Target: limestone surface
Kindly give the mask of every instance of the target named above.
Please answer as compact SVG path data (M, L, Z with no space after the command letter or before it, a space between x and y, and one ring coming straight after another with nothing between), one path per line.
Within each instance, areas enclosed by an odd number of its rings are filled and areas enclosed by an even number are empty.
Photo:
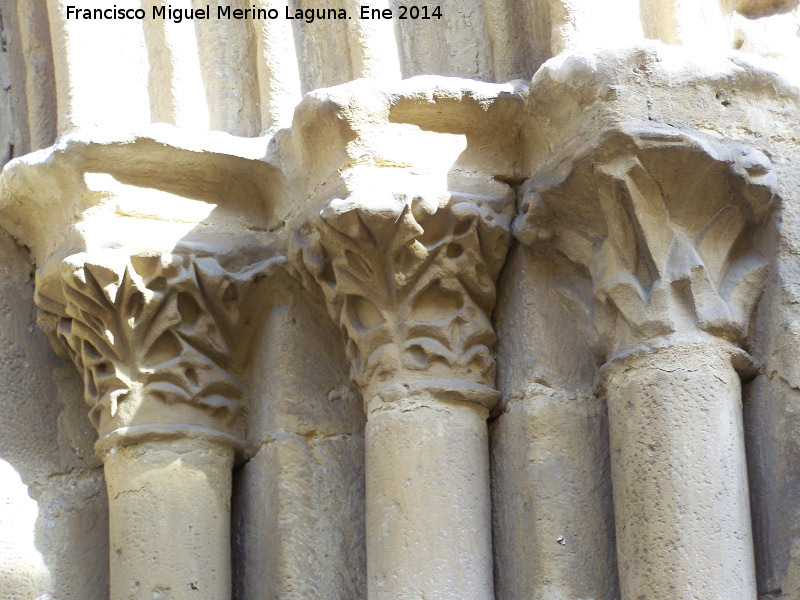
M432 18L415 18L407 2L376 0L363 19L361 2L212 1L210 18L198 19L199 3L177 0L165 19L156 0L118 0L115 9L146 12L146 19L77 19L62 0L0 0L0 371L0 599L223 600L591 600L800 599L799 414L800 92L797 0L442 0ZM276 11L277 18L213 18L229 9ZM315 18L284 18L298 8Z

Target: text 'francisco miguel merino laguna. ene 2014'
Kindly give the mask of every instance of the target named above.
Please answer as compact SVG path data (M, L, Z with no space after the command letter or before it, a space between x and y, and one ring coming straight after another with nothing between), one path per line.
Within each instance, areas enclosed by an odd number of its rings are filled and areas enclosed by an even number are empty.
M202 8L174 8L170 5L164 6L153 6L149 17L154 19L169 20L178 23L189 20L224 19L258 19L258 20L283 18L311 23L317 20L353 18L344 8L299 8L292 9L287 5L283 14L277 8L233 8L229 6L216 6L214 11L209 4ZM144 8L120 8L115 5L105 8L84 8L68 5L66 9L66 18L72 20L113 20L144 19L149 16ZM419 8L415 6L410 10L406 7L400 6L399 18L404 18L407 11L411 18L442 18L439 7L427 7ZM391 9L377 10L367 6L361 6L359 13L354 16L360 19L391 18L395 15Z

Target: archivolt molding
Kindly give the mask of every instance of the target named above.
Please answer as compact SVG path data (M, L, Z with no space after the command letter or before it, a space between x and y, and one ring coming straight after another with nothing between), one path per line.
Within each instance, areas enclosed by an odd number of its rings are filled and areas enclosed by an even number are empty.
M298 260L321 288L331 314L343 331L354 380L361 386L368 404L376 395L387 401L404 390L423 388L430 393L491 405L498 399L494 386L494 331L490 320L495 301L495 282L508 248L510 214L514 196L506 185L506 195L494 197L452 193L441 196L394 194L385 202L354 197L331 200L297 232L295 251Z
M748 147L721 142L695 132L655 126L626 126L604 137L589 150L540 172L526 184L514 229L516 238L540 252L560 252L584 270L592 278L594 305L583 308L591 313L602 351L608 357L654 339L675 334L712 334L739 346L747 333L749 320L767 274L767 260L758 250L757 233L774 201L775 178L770 161L763 153ZM579 300L565 297L566 305L575 305Z

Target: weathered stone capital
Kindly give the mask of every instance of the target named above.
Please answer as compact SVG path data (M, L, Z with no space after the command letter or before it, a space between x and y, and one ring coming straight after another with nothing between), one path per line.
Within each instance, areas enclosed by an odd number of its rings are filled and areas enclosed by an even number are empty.
M599 137L590 147L563 158L543 169L527 183L514 229L516 237L539 252L563 254L591 277L593 289L593 318L601 346L609 357L651 339L676 333L706 332L738 344L747 332L748 322L766 276L767 262L758 249L758 231L773 203L775 179L769 159L758 150L665 126L628 125Z
M63 348L83 375L86 401L91 406L90 417L101 436L97 450L119 438L193 436L207 436L237 445L243 389L237 374L253 328L253 294L259 282L280 259L272 259L234 271L226 270L214 256L199 256L189 252L166 253L149 256L111 249L73 254L44 266L37 275L35 303L45 312L54 346Z
M275 167L248 156L262 154L236 141L189 136L174 128L155 126L137 134L93 141L84 139L79 132L63 138L57 145L7 164L0 180L0 210L12 234L30 249L36 266L35 302L42 311L41 321L58 352L74 361L83 378L91 420L99 432L98 455L116 444L167 438L200 438L236 447L242 437L244 392L239 376L245 371L250 339L275 296L275 283L285 259L273 232L282 220L272 214L281 180Z
M321 287L331 315L344 332L353 378L361 387L368 405L374 397L390 403L403 395L402 390L422 390L433 398L459 400L492 406L497 399L494 383L495 363L493 353L495 337L490 318L495 304L495 282L507 252L513 196L509 187L498 183L493 189L498 195L445 194L439 197L414 194L377 195L367 199L354 196L330 201L300 229L296 246L298 259Z

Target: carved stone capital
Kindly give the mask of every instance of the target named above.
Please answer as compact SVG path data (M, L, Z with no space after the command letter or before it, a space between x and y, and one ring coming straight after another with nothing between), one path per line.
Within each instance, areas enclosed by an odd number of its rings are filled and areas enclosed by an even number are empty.
M343 331L353 379L362 387L366 401L390 402L414 391L442 399L468 401L491 407L496 402L494 349L495 335L490 319L495 303L495 282L507 251L513 194L503 183L492 188L498 195L477 195L450 193L439 196L404 194L331 200L298 231L296 249L298 260L320 285L331 314Z
M98 455L118 443L133 443L146 439L196 437L236 447L242 437L244 392L240 376L245 370L250 337L272 302L275 280L264 277L285 260L275 233L283 219L274 212L282 180L276 167L259 159L264 152L242 141L207 138L156 124L135 134L86 139L80 131L63 137L56 146L13 161L0 176L0 211L12 235L29 248L36 264L35 301L41 311L40 321L58 353L73 360L83 378L91 421L99 432Z
M663 335L703 332L740 344L747 331L749 320L767 274L767 261L758 249L758 232L773 202L775 179L768 157L749 147L726 143L695 132L650 125L636 125L601 136L590 148L549 165L526 184L514 230L517 238L538 252L564 255L591 277L593 302L584 302L583 310L592 315L602 351L610 356ZM568 306L580 306L581 299L564 297Z
M243 390L238 374L249 337L254 328L253 293L262 279L281 259L268 260L237 271L226 270L215 257L176 252L152 255L131 255L122 249L73 254L47 265L37 273L35 302L45 313L43 320L54 344L71 358L84 378L85 399L91 407L90 418L100 434L98 451L122 438L196 436L210 437L238 446Z

